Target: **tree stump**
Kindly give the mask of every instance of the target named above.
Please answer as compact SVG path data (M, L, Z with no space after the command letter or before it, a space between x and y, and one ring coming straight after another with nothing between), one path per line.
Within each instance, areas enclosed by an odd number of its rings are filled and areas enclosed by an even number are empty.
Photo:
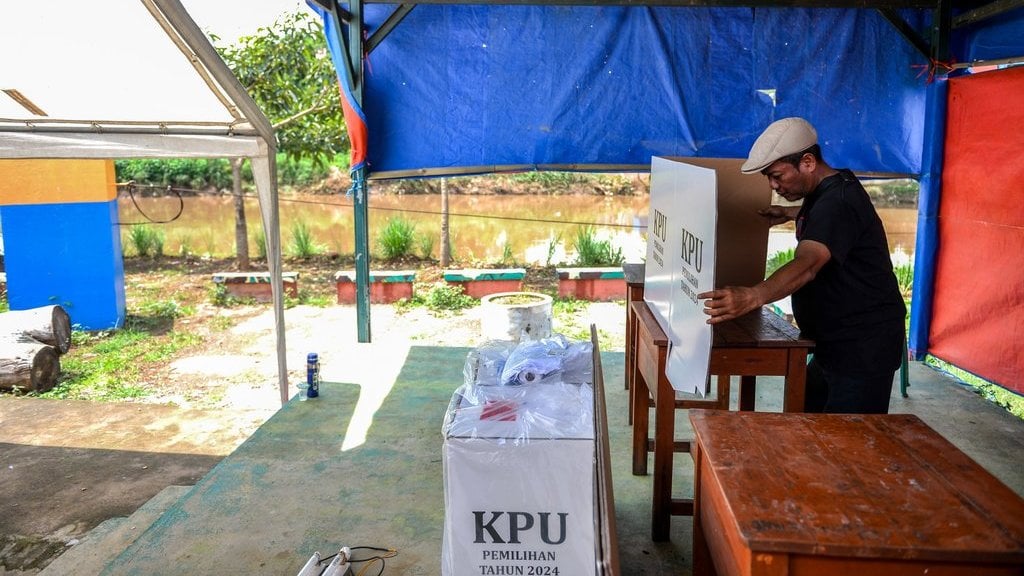
M59 354L54 346L41 343L26 337L21 339L12 339L0 340L0 389L9 390L16 388L27 391L46 392L55 386L60 370Z
M71 347L71 327L69 315L60 305L52 305L29 309L9 312L0 314L0 339L16 339L23 335L42 343L54 347L59 354L65 354Z

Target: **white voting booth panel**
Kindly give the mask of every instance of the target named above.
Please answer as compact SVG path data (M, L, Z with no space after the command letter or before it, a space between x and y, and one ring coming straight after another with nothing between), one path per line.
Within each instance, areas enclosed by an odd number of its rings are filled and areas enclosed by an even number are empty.
M773 196L764 176L757 174L741 174L742 160L707 158L656 158L652 160L650 211L644 297L665 333L670 337L675 354L669 356L667 376L677 390L704 393L708 357L704 355L703 342L710 344L711 332L706 323L702 302L694 304L691 299L694 294L726 286L752 286L764 278L769 226L767 220L757 212L769 206ZM684 349L699 363L692 367L684 357ZM698 272L695 247L700 240L700 268Z
M472 402L455 395L443 447L445 494L445 526L443 543L442 572L445 576L477 576L491 574L596 575L595 548L595 458L593 390L589 384L553 384L526 386L501 386L475 387Z
M706 394L712 335L698 294L714 288L716 258L717 184L715 171L655 156L652 160L650 210L644 296L670 341L665 371L667 379L677 391Z

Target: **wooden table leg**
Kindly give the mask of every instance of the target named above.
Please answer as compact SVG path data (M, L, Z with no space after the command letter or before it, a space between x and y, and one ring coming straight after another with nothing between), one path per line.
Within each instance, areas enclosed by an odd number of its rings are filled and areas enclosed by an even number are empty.
M704 531L700 507L701 503L701 483L702 455L700 449L699 442L694 441L691 446L694 462L694 494L693 503L694 507L693 514L693 546L692 550L693 572L695 576L713 573L714 569Z
M657 384L658 390L655 396L655 425L652 518L652 540L657 541L669 541L672 501L672 481L674 450L675 392L665 377L660 377Z
M634 364L632 384L629 394L632 425L632 450L633 462L632 471L634 475L646 475L648 459L649 410L648 405L649 394L646 380Z
M783 412L805 412L805 396L807 353L806 348L796 348L789 350L784 389Z
M625 337L626 347L626 366L624 382L626 391L630 389L632 376L631 372L635 362L635 348L634 333L635 335L634 318L628 301L627 303L626 333Z
M626 345L625 389L630 392L636 379L637 335L637 322L636 318L627 302ZM633 410L634 396L631 392L627 394L629 405L627 413L628 425L633 424Z

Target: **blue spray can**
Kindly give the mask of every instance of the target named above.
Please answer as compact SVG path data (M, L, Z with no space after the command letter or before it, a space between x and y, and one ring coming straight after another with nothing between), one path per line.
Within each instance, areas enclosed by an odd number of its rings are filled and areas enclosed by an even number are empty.
M306 392L307 398L313 398L318 397L319 393L320 375L320 367L317 353L309 353L307 356L307 388Z

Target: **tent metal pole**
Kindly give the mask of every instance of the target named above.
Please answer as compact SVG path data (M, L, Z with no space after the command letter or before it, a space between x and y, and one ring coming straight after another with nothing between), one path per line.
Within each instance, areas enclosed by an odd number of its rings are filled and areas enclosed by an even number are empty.
M359 343L367 343L371 341L369 281L368 198L367 169L364 164L352 172L353 211L354 215L356 290L357 324L357 337ZM351 17L348 21L347 48L350 65L352 95L361 109L363 103L364 93L363 56L365 52L363 0L351 0L349 6Z

